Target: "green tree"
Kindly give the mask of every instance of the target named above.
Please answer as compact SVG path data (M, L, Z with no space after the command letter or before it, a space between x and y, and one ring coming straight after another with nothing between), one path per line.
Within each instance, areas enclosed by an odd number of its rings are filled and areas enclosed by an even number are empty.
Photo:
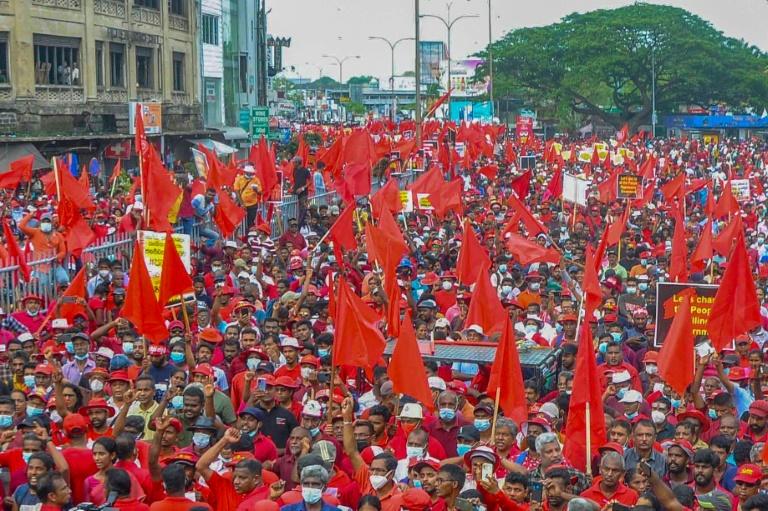
M571 14L553 25L513 30L492 45L494 66L494 87L498 97L516 93L537 104L549 105L555 111L595 116L618 128L626 122L632 128L650 120L652 109L652 70L655 66L657 112L673 112L681 105L708 106L714 102L724 102L732 106L761 106L768 103L768 82L762 72L768 64L768 55L742 41L725 36L708 22L689 12L675 7L637 3L622 8ZM480 66L478 73L486 75L488 70Z
M351 101L351 102L345 104L347 111L355 115L363 115L367 113L367 108L361 103Z
M372 76L368 75L364 75L360 76L354 76L348 79L347 83L348 85L363 84L368 84L372 81L378 82L378 79Z

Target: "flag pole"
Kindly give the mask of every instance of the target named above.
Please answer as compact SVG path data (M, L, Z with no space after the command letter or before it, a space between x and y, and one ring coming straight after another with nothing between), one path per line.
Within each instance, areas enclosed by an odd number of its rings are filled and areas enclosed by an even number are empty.
M588 399L585 404L586 406L585 410L586 440L586 472L587 476L591 478L592 474L592 466L591 459L592 455L591 450L591 416L590 403Z
M185 325L186 331L191 333L190 323L189 316L187 311L183 293L179 295L182 311L182 313Z
M329 405L327 411L327 420L329 424L332 423L332 409L335 378L336 376L336 368L333 362L333 355L332 355L331 365L331 369L329 387Z
M496 389L495 396L494 410L493 417L492 427L491 440L495 439L496 426L496 422L498 417L499 410L500 394L500 385L498 385Z
M51 162L52 160L52 165L54 172L55 181L56 189L57 201L61 202L60 179L58 168L55 157L52 157Z

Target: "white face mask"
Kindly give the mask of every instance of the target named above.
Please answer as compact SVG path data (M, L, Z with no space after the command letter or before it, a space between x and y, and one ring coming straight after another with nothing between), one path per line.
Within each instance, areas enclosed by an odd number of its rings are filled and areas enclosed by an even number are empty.
M443 281L441 284L442 289L446 291L447 291L451 290L453 286L451 281Z
M370 475L369 478L372 487L376 490L383 488L387 484L388 480L387 476L377 475Z
M656 410L652 410L651 415L652 420L654 424L661 424L665 421L666 417L666 416L663 412Z
M301 374L302 378L307 379L308 379L313 376L314 372L315 372L313 368L302 367L301 370Z
M92 391L95 392L101 392L104 388L104 382L98 379L94 379L89 382L89 386Z
M44 222L40 224L40 230L44 233L50 233L52 230L52 224L49 222Z
M658 374L658 368L656 365L648 364L645 368L647 374L652 375Z

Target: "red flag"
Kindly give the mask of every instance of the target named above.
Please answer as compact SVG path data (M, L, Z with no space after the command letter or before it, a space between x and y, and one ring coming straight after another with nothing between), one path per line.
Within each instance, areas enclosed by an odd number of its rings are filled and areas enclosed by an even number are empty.
M685 192L685 181L686 175L682 171L679 175L661 187L662 194L663 194L667 202L671 202L674 196L683 201Z
M619 243L629 218L630 209L629 205L627 205L621 217L619 217L608 227L607 244L610 246Z
M700 272L704 270L705 266L704 261L711 259L713 255L712 219L710 218L704 227L697 246L691 257L691 272Z
M274 159L269 148L269 144L262 135L257 146L252 146L249 156L249 160L255 167L257 171L257 175L263 186L263 197L269 197L275 186L279 186L279 182ZM285 179L291 179L292 176L286 174Z
M117 158L115 165L114 165L112 173L109 179L109 184L112 184L120 175L122 171L121 166L121 160Z
M672 249L669 268L669 277L671 282L683 282L687 281L687 256L686 233L684 217L682 211L682 202L680 202L678 207L674 213L675 223L675 227L672 240Z
M530 169L525 172L511 181L510 186L511 190L515 192L516 196L521 200L525 200L529 194L530 190L530 183L532 174Z
M398 339L394 348L387 372L393 385L393 391L398 394L402 393L412 397L426 406L429 410L434 410L434 401L428 384L426 372L411 318L411 312L407 311L403 320Z
M448 100L452 92L452 89L449 89L446 93L439 97L431 106L427 112L424 116L425 119L429 117L443 104Z
M546 200L555 200L559 199L562 195L563 191L563 178L561 170L559 166L555 171L546 188L543 197Z
M719 233L717 237L713 239L712 244L713 248L719 253L724 256L726 256L730 253L733 242L739 234L743 235L743 227L741 215L735 215L728 225Z
M482 174L488 178L488 180L495 180L499 170L498 165L494 164L489 164L481 167L476 171L481 174Z
M8 249L8 254L11 258L11 262L16 262L23 277L26 282L30 282L31 278L31 271L26 262L26 255L22 252L14 235L11 230L7 220L3 222L3 230L5 239Z
M351 290L349 285L344 278L340 278L336 308L335 326L336 330L336 341L333 346L333 365L337 367L343 365L370 368L376 365L384 351L386 343L382 334L377 325L381 318L369 307Z
M150 145L146 137L143 119L142 106L140 103L136 103L134 123L135 127L135 139L134 143L137 156L141 159L146 159Z
M27 182L31 180L34 161L34 155L28 155L10 163L10 167L8 172L0 173L0 189L6 189L13 190L17 187L19 183L23 181Z
M492 398L499 397L499 406L504 410L504 416L512 419L518 424L522 424L527 418L527 402L524 389L522 371L513 328L509 314L505 314L504 324L501 337L497 346L486 392Z
M491 267L491 262L488 254L479 242L473 229L469 221L465 220L463 224L462 244L460 250L457 262L456 275L459 281L466 285L471 285L477 281L483 266Z
M457 214L461 214L462 210L461 192L464 185L463 179L457 179L443 184L442 190L439 194L431 195L430 198L436 216L443 220L449 212L453 212Z
M711 182L707 182L707 195L706 204L704 210L705 214L711 218L713 217L715 209L714 194L713 188Z
M511 208L520 215L520 217L526 228L528 236L536 236L541 233L548 233L547 229L539 220L535 218L521 201L514 194L510 194L508 200Z
M221 232L223 237L227 238L235 231L242 221L245 216L245 212L243 208L237 205L226 191L222 191L218 193L219 202L215 208L214 219Z
M348 138L344 148L344 182L348 189L351 195L368 195L371 190L371 168L372 164L371 143L370 135L365 130L355 130Z
M120 313L121 317L133 323L137 332L147 338L156 343L167 339L169 334L162 315L160 306L157 301L151 280L140 244L137 239L135 244L125 301L124 305Z
M723 193L721 195L715 206L713 213L713 218L720 218L728 215L729 216L740 212L740 207L732 193L731 181L729 180L724 185Z
M627 122L622 127L620 131L616 133L616 140L619 146L623 144L627 141L629 129Z
M694 339L692 323L690 297L696 293L690 288L677 296L682 295L682 299L662 345L658 358L658 373L662 380L669 385L682 396L693 379L694 375Z
M205 154L208 171L206 180L208 187L213 188L218 191L224 186L226 185L225 178L226 171L224 170L224 166L220 161L214 151L208 149L202 144L198 144L199 151Z
M170 173L163 164L153 146L149 146L143 166L145 183L143 193L145 194L144 201L145 205L149 211L149 225L151 229L164 232L171 229L168 216L182 190L173 181Z
M54 169L50 172L42 176L41 180L44 186L46 194L62 199L67 196L80 209L95 210L95 205L92 200L89 190L85 189L82 185L66 168L54 160ZM58 187L56 181L56 173L58 173L59 182Z
M66 318L70 324L74 321L74 317L78 314L86 315L84 306L75 302L77 298L82 299L83 301L87 300L85 272L85 264L71 282L59 300L61 304L59 308L57 317Z
M655 168L657 164L657 159L653 155L649 155L649 156L643 163L640 168L640 177L644 179L649 180L653 178L655 173Z
M494 332L501 330L505 316L508 316L500 301L495 289L490 283L490 279L488 274L489 266L485 264L481 267L479 276L471 298L467 317L464 323L467 327L474 324L482 327L486 336Z
M65 234L65 239L68 251L76 257L80 257L83 250L96 240L96 235L87 222L77 210L77 216L74 222L68 228Z
M193 282L181 259L171 233L166 233L159 290L159 295L158 300L159 304L164 306L173 298L193 289Z
M297 136L298 142L297 150L294 156L301 158L302 164L307 166L309 157L309 147L305 141L304 133L300 132Z
M349 251L353 250L357 247L357 243L354 232L353 225L354 214L356 209L354 204L344 209L344 210L331 227L328 232L327 237L329 240L334 242L334 245L338 245L345 250Z
M587 321L592 318L592 313L602 304L602 292L597 275L597 267L599 263L593 256L591 246L586 247L586 256L582 286L584 294L584 300L585 314Z
M388 182L371 197L371 205L374 217L379 218L382 210L386 207L388 209L392 212L399 212L402 208L402 204L400 197L399 187L397 181L391 178Z
M722 279L711 308L707 326L712 345L718 352L729 345L736 336L747 333L761 324L760 306L757 297L744 240L743 231L738 231L736 239L736 244L730 256L727 267Z
M546 262L555 264L559 264L560 260L560 253L555 249L543 247L534 241L531 241L515 233L510 233L506 243L507 249L522 265L526 266L534 262Z
M433 166L423 174L407 188L407 189L417 193L438 194L440 192L445 181L441 171L437 166Z
M579 345L576 357L574 382L570 402L567 420L564 450L563 454L578 470L585 471L593 453L606 442L606 430L602 399L602 391L599 373L595 359L593 342L588 321L583 321L579 335ZM587 435L590 435L590 447L592 452L587 452ZM589 410L589 418L586 417Z

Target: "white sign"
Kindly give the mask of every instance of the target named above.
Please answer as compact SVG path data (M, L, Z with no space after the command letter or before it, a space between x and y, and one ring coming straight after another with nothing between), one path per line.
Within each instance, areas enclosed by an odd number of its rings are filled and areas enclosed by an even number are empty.
M751 195L750 188L750 184L748 179L735 179L731 181L731 187L732 193L735 199L739 202L745 202L750 200Z
M150 231L138 231L138 239L143 251L145 261L156 295L158 294L163 263L166 233ZM181 259L188 273L191 271L191 239L189 235L173 233L172 234L175 245Z
M567 173L563 175L563 200L586 207L587 203L587 193L589 185L589 181Z

